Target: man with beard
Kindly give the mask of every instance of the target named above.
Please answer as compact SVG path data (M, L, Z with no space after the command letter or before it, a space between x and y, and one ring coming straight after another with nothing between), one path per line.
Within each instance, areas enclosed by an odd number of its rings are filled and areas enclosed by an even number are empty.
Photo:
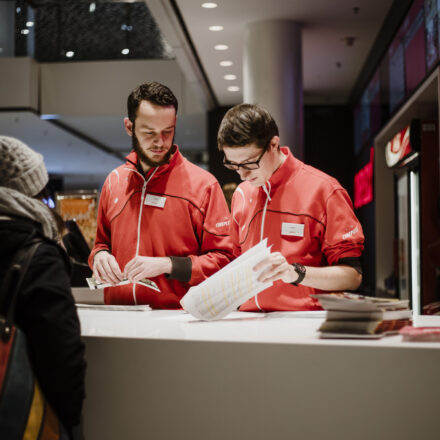
M229 235L230 215L224 196L216 179L209 173L186 160L181 154L174 140L178 102L171 90L162 84L152 82L141 85L131 92L127 101L128 116L124 120L125 129L132 138L133 151L127 156L127 162L111 172L104 183L99 204L97 233L94 247L90 255L89 262L97 281L112 284L103 291L106 304L148 304L154 308L180 308L180 300L191 285L196 285L228 263L232 258L232 246ZM152 279L159 287L160 293L137 282L145 278ZM123 279L128 279L129 284L117 285Z

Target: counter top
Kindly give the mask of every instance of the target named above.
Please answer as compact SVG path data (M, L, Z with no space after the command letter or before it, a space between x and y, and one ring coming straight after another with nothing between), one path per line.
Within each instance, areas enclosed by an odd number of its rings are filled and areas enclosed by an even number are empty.
M111 311L80 308L78 312L81 321L82 335L86 337L104 337L140 339L199 341L250 343L330 345L381 347L440 348L440 343L414 343L402 342L399 335L387 336L379 340L345 339L320 339L317 330L324 319L325 312L291 312L257 313L235 312L220 320L209 322L199 321L182 310L122 311Z

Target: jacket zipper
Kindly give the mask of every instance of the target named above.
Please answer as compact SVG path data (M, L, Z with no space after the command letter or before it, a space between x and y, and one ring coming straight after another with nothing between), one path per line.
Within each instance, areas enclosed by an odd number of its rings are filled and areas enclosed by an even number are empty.
M138 256L139 252L140 243L141 221L143 209L144 199L147 185L156 172L158 168L157 166L156 168L152 173L148 179L149 180L145 180L145 177L141 175L143 174L137 173L142 176L144 180L144 183L142 189L141 200L138 221L137 240L135 257ZM135 305L137 305L136 290L136 283L133 283L133 297Z
M265 220L267 209L268 202L271 200L270 193L271 189L271 185L269 181L267 183L269 187L269 189L266 188L266 184L262 187L264 192L266 193L266 199L265 204L263 209L261 225L260 236L260 241L262 241L264 237L264 228ZM253 298L255 298L255 302L258 308L261 312L265 312L264 311L261 307L258 301L258 294Z

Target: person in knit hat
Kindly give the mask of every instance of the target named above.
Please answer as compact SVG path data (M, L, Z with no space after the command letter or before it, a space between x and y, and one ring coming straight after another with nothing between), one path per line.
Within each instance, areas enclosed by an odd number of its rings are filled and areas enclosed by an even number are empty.
M49 179L42 155L36 152L19 140L11 137L0 136L0 280L4 280L16 252L27 244L31 238L40 237L41 243L31 261L20 292L17 298L15 324L26 334L29 350L29 357L43 393L60 419L69 436L72 437L75 426L79 424L84 396L85 370L84 345L81 339L79 322L70 286L70 267L67 255L57 242L58 234L55 220L49 208L39 199L44 192ZM8 306L0 295L0 315L5 316Z
M42 155L36 152L19 140L11 137L4 136L0 136L0 215L7 214L31 219L40 223L45 236L56 241L58 237L57 228L55 220L51 212L41 201L37 200L39 195L44 191L49 179Z
M42 155L34 151L22 142L17 139L5 136L0 136L0 186L7 187L18 191L30 197L37 196L46 186L49 179Z

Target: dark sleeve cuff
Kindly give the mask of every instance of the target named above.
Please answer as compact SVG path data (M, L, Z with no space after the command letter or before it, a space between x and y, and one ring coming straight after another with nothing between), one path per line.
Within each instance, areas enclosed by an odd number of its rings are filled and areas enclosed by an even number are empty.
M191 278L192 270L192 261L190 257L176 257L172 256L170 257L172 265L171 273L166 278L174 279L181 282L189 282Z
M337 265L347 265L353 267L356 271L362 275L363 273L360 261L361 260L357 257L346 257L338 260Z

